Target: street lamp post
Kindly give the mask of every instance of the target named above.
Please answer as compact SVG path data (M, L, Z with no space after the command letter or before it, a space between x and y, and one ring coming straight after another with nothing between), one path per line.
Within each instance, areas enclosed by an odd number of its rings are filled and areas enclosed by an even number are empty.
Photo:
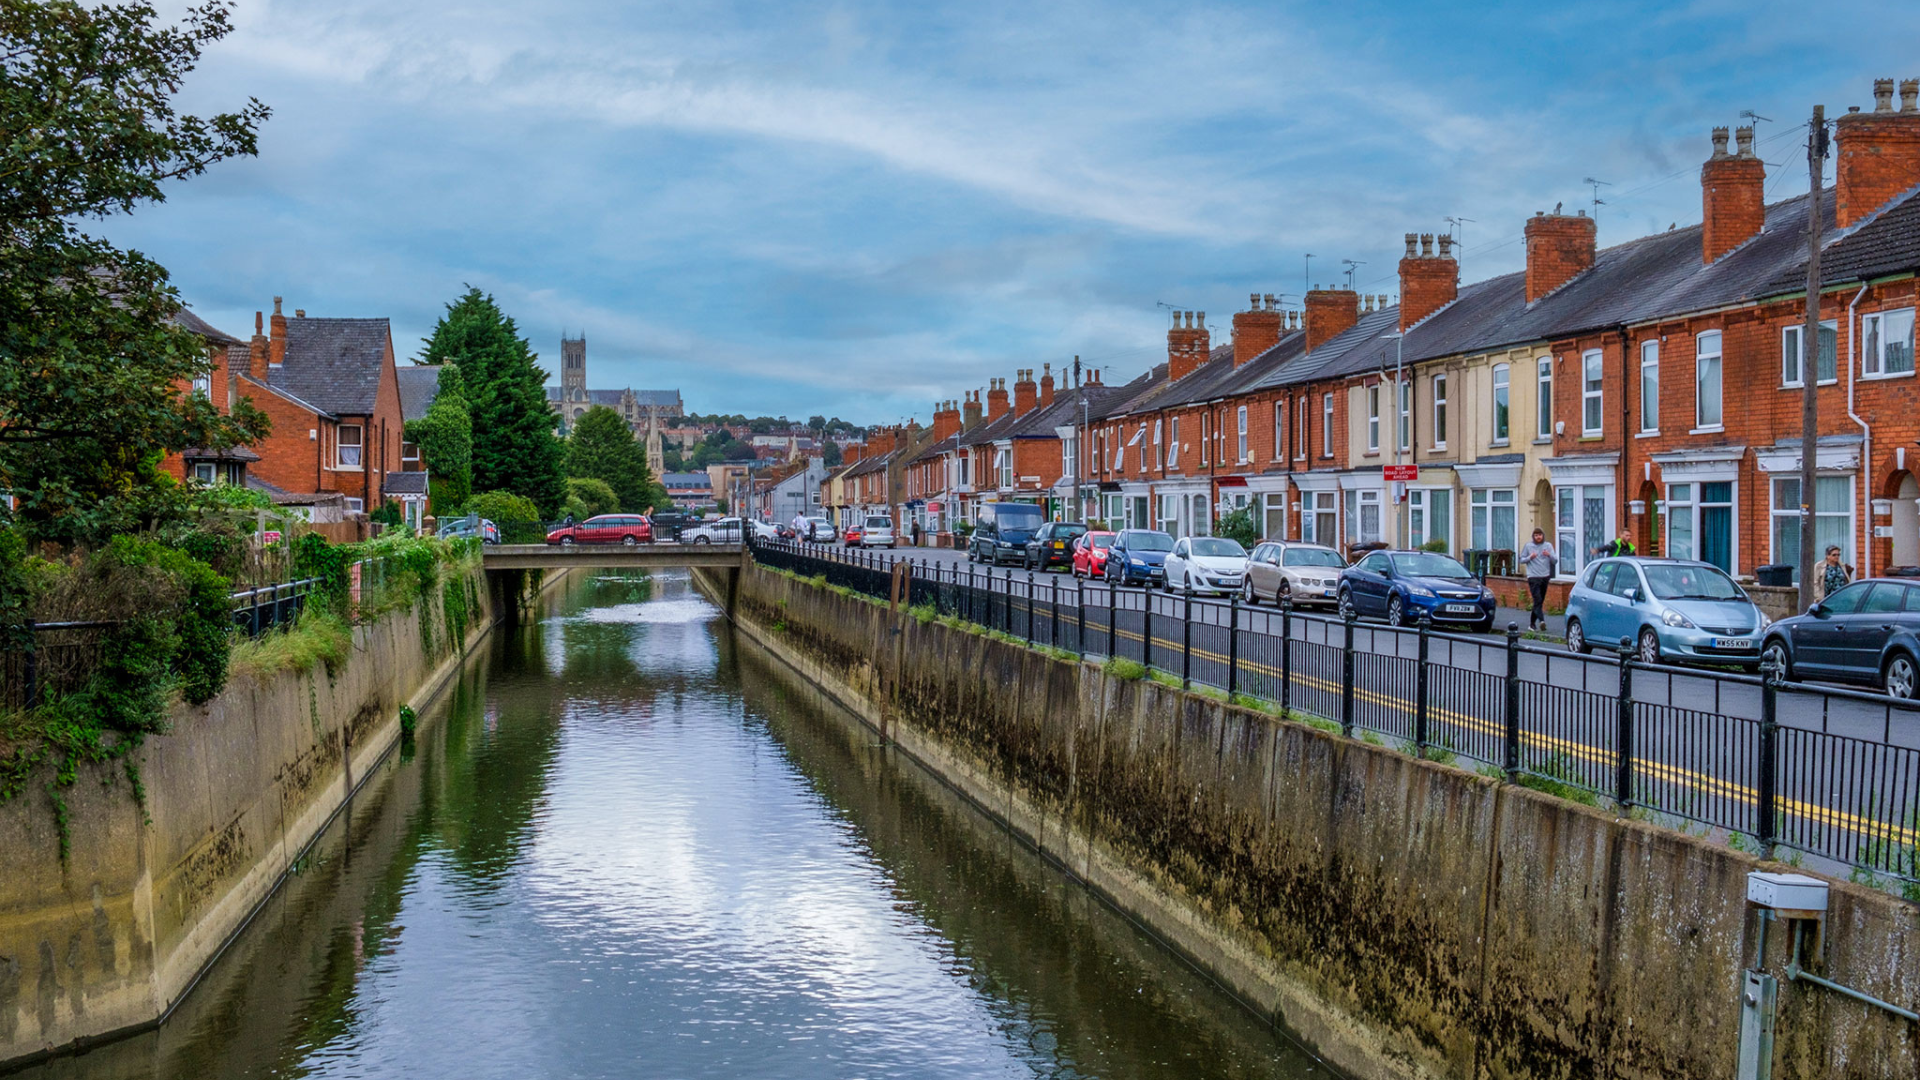
M1381 336L1395 340L1396 352L1393 438L1394 442L1394 462L1397 469L1404 464L1404 455L1410 450L1413 439L1413 416L1411 391L1404 379L1404 333L1396 331ZM1405 480L1395 481L1401 485L1396 516L1399 543L1402 548L1411 547L1409 534L1410 488Z

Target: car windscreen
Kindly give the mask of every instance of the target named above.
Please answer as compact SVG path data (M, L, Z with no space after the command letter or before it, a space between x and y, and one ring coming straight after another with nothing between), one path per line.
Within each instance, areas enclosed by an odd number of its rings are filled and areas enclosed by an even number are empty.
M1697 565L1643 565L1642 568L1653 596L1663 600L1744 600L1744 593L1725 573L1714 567Z
M1055 523L1053 533L1054 538L1059 539L1071 540L1083 535L1088 531L1085 525L1069 523Z
M1036 530L1042 523L1041 507L1031 505L1011 504L997 504L994 509L994 519L1001 530L1020 530L1029 531Z
M1422 552L1392 556L1393 569L1399 574L1416 577L1465 578L1472 576L1461 563L1451 557L1434 553Z
M1095 534L1089 541L1092 547L1102 549L1110 548L1114 539L1113 535L1109 534Z
M1159 552L1170 551L1173 546L1173 538L1164 532L1142 530L1126 532L1126 545L1129 550L1139 552Z
M869 517L865 520L865 527L871 529L890 529L892 524L891 518L875 516Z
M1242 558L1246 557L1246 551L1237 541L1221 538L1196 538L1191 545L1194 556Z
M1344 568L1346 563L1338 553L1330 549L1302 548L1287 548L1283 555L1281 565L1293 567L1317 567Z

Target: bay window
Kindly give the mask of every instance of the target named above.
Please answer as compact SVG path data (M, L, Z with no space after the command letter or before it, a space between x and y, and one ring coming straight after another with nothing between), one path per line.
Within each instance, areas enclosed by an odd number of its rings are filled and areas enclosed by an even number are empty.
M1379 542L1382 537L1381 523L1382 493L1379 489L1351 490L1346 492L1347 540L1350 545Z

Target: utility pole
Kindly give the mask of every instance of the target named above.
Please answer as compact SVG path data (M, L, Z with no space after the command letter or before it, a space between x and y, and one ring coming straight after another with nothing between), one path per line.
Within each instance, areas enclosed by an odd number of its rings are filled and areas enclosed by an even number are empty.
M1090 518L1086 511L1086 500L1082 485L1082 469L1081 460L1084 454L1088 406L1087 395L1081 380L1081 358L1076 354L1073 363L1073 379L1082 409L1081 425L1074 431L1075 445L1073 480L1073 492L1075 516L1072 520L1086 521Z
M1810 182L1805 320L1801 338L1802 424L1802 458L1800 471L1801 513L1798 567L1799 581L1799 610L1804 611L1815 602L1818 591L1813 576L1819 560L1815 551L1816 538L1815 495L1817 458L1818 416L1816 389L1819 345L1821 286L1820 258L1823 227L1821 208L1824 162L1829 144L1822 104L1813 108L1807 145Z

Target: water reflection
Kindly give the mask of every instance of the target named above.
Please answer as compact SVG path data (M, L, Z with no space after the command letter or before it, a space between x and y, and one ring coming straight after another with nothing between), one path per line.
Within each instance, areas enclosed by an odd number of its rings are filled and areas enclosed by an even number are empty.
M395 757L166 1028L26 1075L150 1078L347 1076L517 1077L741 1076L1306 1077L1317 1070L1272 1032L859 727L730 632L683 578L612 576L570 582L521 633L502 636L424 725L411 762Z

